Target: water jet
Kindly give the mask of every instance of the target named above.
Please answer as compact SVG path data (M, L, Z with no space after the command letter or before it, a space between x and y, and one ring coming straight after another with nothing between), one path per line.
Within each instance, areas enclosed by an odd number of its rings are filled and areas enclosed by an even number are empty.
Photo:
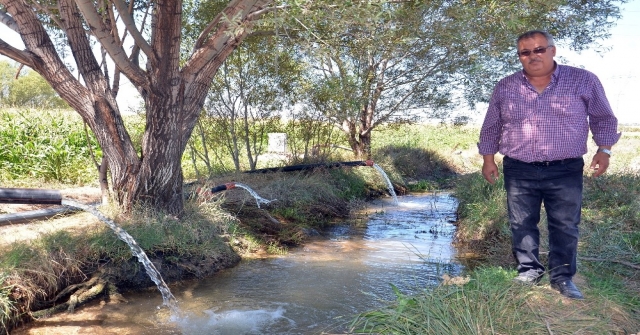
M175 298L162 278L159 272L148 258L146 254L133 238L113 221L109 219L92 206L79 203L75 201L63 199L61 193L57 190L14 188L0 188L0 203L21 204L63 205L67 208L85 211L93 215L108 226L115 232L119 239L126 243L130 248L134 256L136 256L145 269L151 280L155 283L162 295L164 305L170 308L174 313L178 312L177 303Z

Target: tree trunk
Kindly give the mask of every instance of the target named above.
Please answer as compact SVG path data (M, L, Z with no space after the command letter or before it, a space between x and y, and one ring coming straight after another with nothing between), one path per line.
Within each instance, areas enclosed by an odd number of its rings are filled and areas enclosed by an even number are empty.
M360 116L360 130L359 135L361 151L363 155L360 157L368 160L372 159L371 146L371 134L374 127L373 123L376 104L375 99L370 98L369 100L365 100L366 103Z
M365 107L360 114L359 124L346 120L342 122L342 130L347 135L348 143L357 159L372 159L371 144L371 132L374 126L373 123L373 114L374 110L371 108Z
M109 195L108 172L108 164L105 156L103 156L100 164L98 169L100 190L101 190L101 201L103 205L108 204L109 200Z
M361 159L367 160L372 159L371 144L371 132L366 132L360 135L360 151L362 154L358 157Z
M183 208L183 198L182 194L183 176L181 165L181 160L188 138L185 133L191 134L194 124L189 129L185 129L182 121L183 113L187 112L183 107L184 97L179 97L174 101L168 101L162 96L152 95L148 96L147 103L148 107L146 124L147 128L143 139L141 164L135 179L129 181L132 185L129 194L122 194L125 196L124 203L131 204L130 200L125 198L130 195L136 200L150 205L155 208L162 208L170 213L177 214L181 213Z

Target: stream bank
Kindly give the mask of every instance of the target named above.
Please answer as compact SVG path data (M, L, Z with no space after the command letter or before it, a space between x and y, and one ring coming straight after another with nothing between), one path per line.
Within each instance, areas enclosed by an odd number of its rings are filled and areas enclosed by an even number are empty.
M310 237L303 246L291 249L287 255L242 261L237 266L222 270L213 276L173 283L170 288L180 303L184 315L174 320L165 309L156 308L163 302L157 290L149 289L123 293L127 303L114 304L103 298L90 303L73 314L63 313L31 324L14 334L65 334L79 331L106 334L303 334L345 330L355 313L378 307L394 298L393 286L405 293L438 285L443 273L455 275L461 271L461 266L454 261L455 251L451 245L454 227L456 201L447 194L401 197L399 206L395 206L390 199L377 200L369 204L366 222L336 224L322 231L320 236Z

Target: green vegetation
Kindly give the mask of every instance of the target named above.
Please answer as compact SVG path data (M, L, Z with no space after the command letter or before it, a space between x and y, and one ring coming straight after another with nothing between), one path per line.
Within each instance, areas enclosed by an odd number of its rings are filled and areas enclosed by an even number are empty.
M59 112L28 110L7 111L3 109L0 113L0 179L4 185L13 184L56 183L82 185L89 183L96 179L96 173L97 169L92 162L90 154L94 153L100 157L100 150L94 138L87 133L79 116L70 112Z
M12 291L14 287L12 285L8 285L6 276L3 272L0 276L0 329L10 329L8 322L14 318L17 313L15 309L16 304L10 297Z
M19 107L48 109L49 108L69 108L66 102L61 99L47 81L36 72L28 68L22 68L5 60L0 60L0 107Z
M467 278L459 284L443 285L414 296L406 296L397 291L397 301L391 306L380 310L364 313L354 322L357 333L394 334L537 334L546 333L546 325L540 322L538 314L531 308L522 308L532 294L527 287L511 282L515 273L499 268L481 268L471 273L471 277ZM577 322L564 329L576 331L582 329L584 323Z
M384 308L360 314L352 323L353 332L381 334L525 334L537 333L570 334L630 334L640 330L639 268L640 256L640 160L640 137L625 135L616 147L608 175L595 179L586 172L578 283L587 297L586 301L565 301L545 284L534 287L515 286L510 280L515 274L510 253L510 235L505 217L505 195L501 184L488 185L479 174L481 160L475 149L478 129L464 126L403 125L380 127L372 144L374 161L387 172L397 192L451 189L460 202L456 244L468 270L464 277L443 281L442 285L426 288L420 295L408 296L396 290L397 299ZM233 265L241 258L263 253L279 254L304 242L310 231L322 229L336 221L352 218L353 210L361 207L365 199L377 197L386 192L386 185L374 168L344 168L283 173L217 173L213 176L192 181L185 189L189 195L184 216L179 218L140 207L126 215L109 206L99 208L131 234L154 262L161 262L164 280L171 281L203 276ZM72 295L79 295L92 288L93 278L100 278L112 284L136 288L152 285L127 247L106 226L96 223L46 234L38 238L0 246L0 333L30 318L30 312L47 309ZM94 139L87 140L81 121L59 114L30 111L0 113L5 122L0 123L2 165L0 179L3 186L56 188L98 184L87 143L95 146ZM203 190L229 182L246 183L265 199L279 199L260 209L246 192L224 192L203 197ZM49 150L48 146L62 146L66 152L57 174L48 174L35 157ZM85 223L94 220L89 214L78 213L51 222L74 221ZM334 160L353 160L342 151L333 151ZM187 149L183 163L185 170L194 164ZM103 292L112 296L118 294L110 285ZM128 122L135 125L139 117L133 115Z
M628 317L634 311L616 309L624 306L613 303L606 297L595 294L596 289L590 290L593 295L589 304L562 301L548 286L525 286L511 281L516 273L499 267L481 267L471 272L469 277L458 284L440 285L413 296L405 296L398 292L396 302L386 308L361 314L353 323L354 330L358 333L390 334L519 334L628 334L639 324L630 320L616 320L619 316Z

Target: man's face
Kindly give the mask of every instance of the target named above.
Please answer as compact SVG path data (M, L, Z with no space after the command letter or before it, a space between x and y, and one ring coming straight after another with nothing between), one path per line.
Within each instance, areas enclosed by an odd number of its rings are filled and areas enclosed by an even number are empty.
M549 45L546 39L543 35L537 34L530 38L523 39L518 42L518 49L519 59L523 66L526 73L533 77L549 75L554 69L554 61L553 59L556 53L555 47Z

